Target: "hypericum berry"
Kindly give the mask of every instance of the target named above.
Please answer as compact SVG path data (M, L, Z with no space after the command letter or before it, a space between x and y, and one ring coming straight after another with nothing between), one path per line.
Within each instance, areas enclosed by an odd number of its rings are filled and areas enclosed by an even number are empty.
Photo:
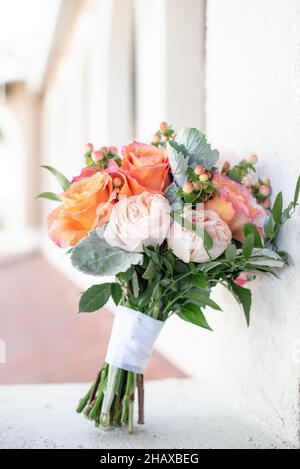
M186 182L183 186L183 192L187 194L189 194L193 192L194 188L193 184L190 182Z
M104 159L104 155L102 151L98 150L100 151L93 151L91 157L94 162L98 162Z
M122 187L124 183L122 179L119 177L115 177L113 180L113 186L116 188L120 188Z
M241 181L244 186L250 188L252 186L252 182L250 178L248 176L244 176L246 177L243 177L242 181Z
M259 188L259 190L260 194L266 197L268 197L269 196L271 191L269 186L263 185Z
M160 125L160 129L162 132L166 132L168 130L169 126L167 122L162 122Z
M254 154L250 156L249 161L251 164L255 165L258 161L258 156Z
M155 134L152 139L152 142L155 143L160 143L161 139L161 136L156 134Z
M194 182L193 184L194 190L199 191L201 190L201 187L200 182Z
M199 165L195 167L194 171L196 175L200 176L200 175L205 173L205 168L201 165Z
M94 148L93 144L89 143L87 143L84 147L85 153L89 153L93 152Z
M118 148L114 146L112 146L111 148L110 146L109 153L111 154L118 155Z
M207 174L201 174L199 177L200 182L202 183L206 183L208 181L209 177Z
M265 209L269 209L271 205L271 201L270 198L266 199L265 201L262 205Z

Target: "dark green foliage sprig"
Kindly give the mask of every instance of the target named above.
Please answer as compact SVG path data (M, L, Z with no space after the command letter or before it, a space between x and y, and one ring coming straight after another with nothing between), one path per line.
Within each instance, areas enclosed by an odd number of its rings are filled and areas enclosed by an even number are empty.
M283 198L282 191L278 194L274 202L271 213L267 218L264 227L264 233L267 239L266 246L272 245L277 251L276 242L276 238L282 226L291 218L295 211L298 205L299 196L300 192L300 175L297 181L293 201L283 210Z
M209 330L211 329L205 316L205 309L208 307L218 311L222 310L210 297L213 287L220 283L230 291L243 307L248 325L250 320L251 295L248 289L237 286L233 281L243 272L249 270L254 274L263 272L276 275L273 271L273 267L266 265L268 260L276 267L283 266L283 262L279 255L272 256L271 251L255 248L245 254L245 249L239 251L234 244L229 246L223 256L216 260L202 264L186 263L176 258L165 244L159 248L149 247L145 248L143 260L141 264L129 268L125 273L121 273L116 276L116 282L93 286L82 295L80 306L80 312L87 312L96 311L103 307L111 296L116 304L121 304L160 320L164 321L173 314L177 314L182 319Z

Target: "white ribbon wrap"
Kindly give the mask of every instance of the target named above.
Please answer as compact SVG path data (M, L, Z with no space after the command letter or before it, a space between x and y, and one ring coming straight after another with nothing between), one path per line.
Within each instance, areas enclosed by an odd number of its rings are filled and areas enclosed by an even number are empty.
M142 374L144 371L150 359L154 344L164 324L164 323L142 313L123 306L118 306L116 310L116 314L105 361L109 364L122 369Z

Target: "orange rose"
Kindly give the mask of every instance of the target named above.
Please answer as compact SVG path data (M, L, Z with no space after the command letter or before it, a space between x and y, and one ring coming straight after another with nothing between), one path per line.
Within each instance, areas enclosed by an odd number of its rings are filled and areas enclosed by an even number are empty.
M125 173L125 171L120 168L112 158L109 162L108 167L106 171L111 177L114 180L116 177L121 179L122 183L118 193L118 198L120 199L124 197L129 197L133 195L134 195L130 188L127 176Z
M227 223L232 233L234 239L243 242L244 238L243 229L244 224L250 223L256 225L261 234L262 233L265 220L267 215L265 210L260 206L247 188L240 184L232 180L226 175L218 173L214 175L213 182L214 186L219 189L220 195L217 196L205 203L205 210L212 210L218 213L221 218Z
M135 141L127 146L123 147L122 152L123 157L122 164L122 168L125 172L127 176L129 185L131 190L134 195L138 195L146 191L153 193L162 193L170 183L169 172L169 162L166 150L157 148L156 146L144 144Z
M74 246L92 230L101 225L108 219L111 210L114 197L112 181L111 177L105 172L98 172L92 176L83 178L73 183L61 197L63 202L60 206L51 213L48 218L48 224L49 236L59 247L64 248Z

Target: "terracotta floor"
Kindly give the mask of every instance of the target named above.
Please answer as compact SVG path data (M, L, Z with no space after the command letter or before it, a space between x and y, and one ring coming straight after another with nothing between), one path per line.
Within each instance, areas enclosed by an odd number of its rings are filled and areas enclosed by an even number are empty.
M104 358L112 323L111 314L104 310L92 315L77 314L79 297L79 290L66 278L46 262L40 254L27 257L11 258L0 261L0 340L6 342L7 364L0 364L0 384L54 383L67 382L83 382L93 380L97 370L101 365ZM157 353L154 353L146 373L146 379L161 379L171 377L184 377L180 371Z

